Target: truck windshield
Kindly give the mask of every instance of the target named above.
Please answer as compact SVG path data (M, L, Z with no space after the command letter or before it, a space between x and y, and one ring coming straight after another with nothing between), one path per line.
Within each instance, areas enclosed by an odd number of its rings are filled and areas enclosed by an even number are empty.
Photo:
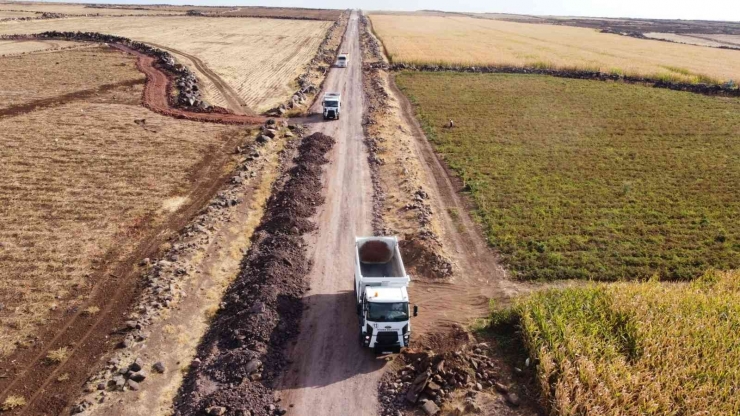
M327 107L338 107L338 101L324 101L324 106Z
M400 322L409 320L408 303L404 302L392 303L374 303L370 302L368 305L368 315L367 320L373 322Z

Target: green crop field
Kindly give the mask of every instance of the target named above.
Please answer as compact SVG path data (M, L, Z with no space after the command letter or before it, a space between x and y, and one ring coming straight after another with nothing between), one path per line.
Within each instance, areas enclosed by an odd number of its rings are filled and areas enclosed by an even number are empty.
M578 278L605 280L644 279L656 276L665 280L689 280L712 268L725 270L740 267L740 101L626 84L566 79L544 76L408 72L397 75L397 84L410 97L430 140L451 168L461 176L472 197L490 243L500 252L511 273L521 279L551 279ZM453 129L443 127L450 118L456 122Z
M534 363L544 402L555 415L740 415L740 396L736 393L740 382L740 272L709 272L690 283L663 283L654 281L635 283L592 284L586 287L547 291L533 294L506 310L494 312L491 327L501 332L502 324L516 324L523 335L525 344Z

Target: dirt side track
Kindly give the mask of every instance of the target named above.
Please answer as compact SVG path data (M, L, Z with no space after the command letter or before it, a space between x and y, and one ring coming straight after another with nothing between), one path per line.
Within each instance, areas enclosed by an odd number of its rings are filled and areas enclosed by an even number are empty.
M159 44L149 43L151 45L174 54L183 56L184 58L189 59L198 70L213 83L214 87L218 90L227 102L230 110L237 114L244 114L256 117L257 113L250 109L236 91L217 74L210 69L202 60L195 56L176 49L164 46Z
M206 113L194 112L173 108L168 101L168 92L171 86L171 81L169 77L155 66L156 58L142 53L123 45L113 43L111 46L124 52L132 54L138 57L137 66L147 77L147 81L143 97L143 105L156 113L180 119L205 122L240 125L254 125L264 123L267 118L260 116L239 115L228 113Z

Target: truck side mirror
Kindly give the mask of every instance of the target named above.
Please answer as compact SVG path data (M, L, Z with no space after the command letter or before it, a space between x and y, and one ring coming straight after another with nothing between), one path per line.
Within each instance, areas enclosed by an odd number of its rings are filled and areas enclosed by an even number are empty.
M414 305L413 311L413 315L414 317L418 316L418 306L416 305Z

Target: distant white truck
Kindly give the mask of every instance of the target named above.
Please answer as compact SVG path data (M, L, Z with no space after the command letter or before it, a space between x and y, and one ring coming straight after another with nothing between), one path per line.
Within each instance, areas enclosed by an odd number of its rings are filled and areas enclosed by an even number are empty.
M375 349L379 353L398 352L409 345L411 330L408 288L410 277L406 273L400 252L397 237L357 237L356 241L355 260L355 285L356 305L360 328L360 341L363 346ZM413 317L418 315L418 306L413 306Z
M344 53L337 55L336 67L342 68L346 68L348 64L348 54Z
M340 118L341 102L341 93L336 93L328 92L324 94L323 101L323 116L324 120L330 119L334 119L338 120Z

